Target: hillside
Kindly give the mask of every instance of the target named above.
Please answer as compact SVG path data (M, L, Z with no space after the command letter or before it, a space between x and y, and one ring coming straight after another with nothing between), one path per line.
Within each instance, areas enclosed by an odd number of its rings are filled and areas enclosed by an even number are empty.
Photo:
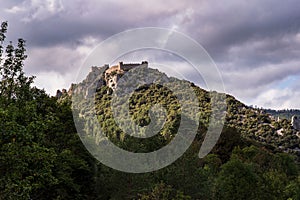
M201 145L206 134L212 111L211 106L211 94L192 83L187 82L193 88L199 101L199 126L196 137L188 151L179 159L171 165L163 169L147 174L126 174L100 165L105 172L101 175L108 182L105 186L105 191L114 191L108 194L109 198L118 199L289 199L298 199L300 194L299 181L299 132L291 128L290 121L285 119L277 121L274 117L259 109L255 109L247 106L230 95L226 95L227 110L225 124L219 140L209 155L203 159L199 159L198 154ZM118 125L114 119L111 104L113 96L113 89L105 84L104 76L100 75L108 68L93 68L87 79L72 88L73 93L80 91L94 83L97 87L95 96L90 96L94 101L98 120L110 141L123 149L133 152L145 153L157 150L170 143L176 135L181 117L181 109L178 101L172 92L167 88L159 84L147 84L137 88L130 98L129 107L131 118L127 118L118 123L124 123L128 120L132 120L142 127L147 126L150 122L148 109L157 103L163 105L167 111L166 122L164 126L157 135L146 139L137 138L127 135ZM91 114L91 108L85 105L93 106L85 101L90 93L91 87L87 93L76 106L82 118ZM94 129L85 126L87 136L94 140ZM162 79L175 80L156 70L152 70L152 74L159 74ZM96 85L92 77L100 77ZM121 111L122 104L119 104L120 108L115 108ZM120 181L116 189L116 180Z
M292 128L290 120L284 119L277 120L273 115L261 109L257 109L247 106L230 95L226 95L227 112L226 114L225 127L230 127L235 129L240 133L242 138L253 144L260 144L275 152L279 151L286 152L297 155L299 160L300 152L300 145L299 131ZM171 141L178 127L178 123L180 120L180 106L174 95L169 89L161 85L153 84L151 85L145 85L136 89L133 95L130 99L130 113L134 121L141 126L145 126L150 123L148 113L149 108L153 105L160 103L168 110L167 119L165 126L160 132L157 137L163 137L163 145ZM97 92L95 97L96 111L102 128L107 131L106 135L116 143L125 144L126 148L131 149L129 144L132 144L133 137L127 136L118 126L115 122L111 110L112 88L105 84L105 78L104 73L108 68L106 66L102 68L94 68L83 82L76 86L78 91L82 91L93 83L96 77L101 77L97 84ZM211 112L211 93L200 88L192 83L188 82L195 92L199 102L199 123L204 126L198 133L198 138L203 138L209 124ZM153 74L161 76L161 79L174 79L156 70L152 70ZM89 109L83 106L80 112L82 116L89 112ZM80 104L84 105L85 96ZM139 148L146 148L144 144ZM86 93L91 93L88 88ZM150 149L143 151L150 151ZM295 115L297 112L293 112Z

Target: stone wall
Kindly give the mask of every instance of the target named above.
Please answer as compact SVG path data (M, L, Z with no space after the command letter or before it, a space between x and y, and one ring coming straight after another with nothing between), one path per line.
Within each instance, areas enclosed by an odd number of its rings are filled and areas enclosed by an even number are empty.
M147 67L148 67L148 62L146 61L141 62L143 63L130 63L124 64L123 62L119 62L118 65L113 66L109 68L105 71L104 79L106 83L107 86L114 90L117 86L117 81L128 71L137 67L142 67L140 66Z

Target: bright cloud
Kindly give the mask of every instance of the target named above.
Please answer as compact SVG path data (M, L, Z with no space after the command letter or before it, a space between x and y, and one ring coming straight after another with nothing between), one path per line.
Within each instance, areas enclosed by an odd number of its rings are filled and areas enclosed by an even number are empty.
M25 17L21 21L28 22L29 22L33 20L43 20L47 18L55 15L59 13L64 10L64 8L61 0L26 0L21 3L10 8L5 9L6 12L14 14L21 14Z

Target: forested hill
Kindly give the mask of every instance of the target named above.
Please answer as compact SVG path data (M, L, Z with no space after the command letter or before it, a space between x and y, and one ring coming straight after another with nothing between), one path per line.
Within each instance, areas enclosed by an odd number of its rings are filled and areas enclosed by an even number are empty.
M26 52L25 40L19 39L17 45L6 41L7 23L2 23L0 30L0 165L0 200L26 200L73 199L77 200L128 199L157 200L179 199L228 200L249 199L300 200L300 172L295 149L299 143L299 139L295 130L291 129L289 120L275 121L268 115L255 109L249 108L231 96L227 95L227 111L226 122L218 142L210 153L201 160L198 156L199 149L206 133L211 111L211 100L208 92L190 83L196 94L200 104L199 119L200 125L195 139L187 151L176 161L163 169L148 173L135 174L118 171L104 165L95 159L84 147L77 133L75 126L71 108L72 104L71 97L66 93L59 98L48 96L45 91L32 86L35 77L27 77L23 71ZM167 110L167 124L156 136L141 141L127 135L117 126L112 116L110 102L112 97L109 86L103 85L98 88L95 98L96 102L96 111L99 122L110 140L122 148L135 152L149 152L168 144L173 138L176 133L181 118L180 107L177 100L169 89L158 84L150 84L137 89L130 99L130 111L132 118L138 124L145 126L149 123L148 110L153 103L160 102ZM90 108L87 107L79 113L83 119L87 115ZM81 103L84 107L84 98Z
M246 139L247 141L263 145L267 148L276 151L288 152L300 157L300 139L299 130L296 130L291 127L291 121L283 118L279 119L275 118L274 115L267 113L266 110L254 108L247 106L230 95L226 95L227 115L226 113L225 127L230 127L236 130L240 133L242 138ZM150 120L147 113L151 105L158 103L162 103L169 111L166 122L167 128L163 128L160 134L167 138L172 138L176 132L178 124L180 120L180 107L179 102L175 100L176 98L172 92L166 88L159 85L146 85L138 89L130 99L130 103L131 113L135 122L142 126L149 124ZM100 113L98 117L105 130L110 130L106 133L113 140L117 138L122 138L122 143L126 143L126 138L130 138L118 127L114 121L111 110L111 105L112 89L105 84L104 74L99 81L96 97L96 107L97 113ZM192 83L189 83L194 90L198 98L200 111L199 110L200 124L207 129L212 112L211 103L211 93L200 88ZM104 67L94 68L83 82L76 86L79 92L86 88L94 81L92 77L99 77L100 72L105 72ZM153 73L153 76L161 76L161 79L175 80L175 78L169 77L165 74L150 68L148 73ZM89 114L89 109L82 106L81 113L84 117L84 113ZM291 114L297 114L296 110L288 112ZM183 92L183 96L189 95ZM204 133L199 132L199 135L203 135ZM74 84L71 90L74 90ZM82 105L86 105L84 102ZM124 146L130 146L130 144Z

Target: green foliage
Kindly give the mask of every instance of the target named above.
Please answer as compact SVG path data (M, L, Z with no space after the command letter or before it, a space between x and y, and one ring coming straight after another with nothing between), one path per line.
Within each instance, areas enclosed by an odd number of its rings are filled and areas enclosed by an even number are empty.
M25 51L25 41L20 38L16 49L11 42L7 45L0 67L1 78L0 85L0 185L0 199L79 199L93 197L94 193L93 183L93 165L94 161L85 150L78 137L73 122L70 101L66 102L58 103L56 99L50 97L42 90L32 87L33 77L26 77L23 71L23 63L26 58ZM3 44L7 27L7 23L2 23L0 34L0 49L3 49Z
M237 159L233 158L221 167L222 169L216 181L216 186L217 190L216 195L216 199L222 199L226 200L228 199L235 200L240 199L238 200L253 199L259 199L257 194L256 194L258 186L259 177L255 172L252 165L246 164Z
M153 189L150 193L151 194L144 194L140 196L140 200L158 200L156 199L163 200L187 200L191 199L191 197L183 194L183 192L176 190L173 189L172 186L164 184L163 182L160 183L155 185Z
M33 82L34 77L26 77L23 71L24 61L27 57L25 53L26 49L25 48L25 40L21 39L18 39L17 49L16 47L15 49L11 41L6 47L4 56L1 51L1 56L5 57L0 63L0 72L1 80L0 95L9 99L13 99L24 100L29 98L30 92L29 93L30 86ZM2 23L2 28L1 32L4 36L2 36L3 40L1 42L1 49L3 49L2 43L4 42L5 36L4 34L7 28L7 23Z
M295 183L299 169L293 157L282 154L276 146L279 136L273 133L284 127L289 130L288 122L284 123L276 122L263 112L250 108L228 95L226 99L228 108L225 126L220 137L211 154L201 160L197 156L211 118L211 94L191 84L199 100L199 118L200 124L196 138L192 145L184 155L171 165L158 171L146 174L128 174L116 171L102 166L102 176L97 179L105 182L103 198L112 199L172 199L179 190L192 199L273 199L296 198L297 192L292 193L290 188L295 188ZM96 97L96 111L100 123L108 138L121 148L135 152L148 152L156 150L169 143L176 134L179 125L181 114L180 104L170 90L160 85L151 84L142 86L136 90L130 98L129 106L131 119L123 119L124 123L128 120L133 120L137 125L146 126L150 121L148 114L150 107L159 103L167 110L166 122L163 128L156 136L145 139L139 139L129 136L120 129L114 119L111 108L112 94L106 86L99 88ZM89 115L89 108L81 110L82 116ZM287 141L289 137L280 138ZM220 98L217 94L212 98ZM118 106L123 106L121 102Z

